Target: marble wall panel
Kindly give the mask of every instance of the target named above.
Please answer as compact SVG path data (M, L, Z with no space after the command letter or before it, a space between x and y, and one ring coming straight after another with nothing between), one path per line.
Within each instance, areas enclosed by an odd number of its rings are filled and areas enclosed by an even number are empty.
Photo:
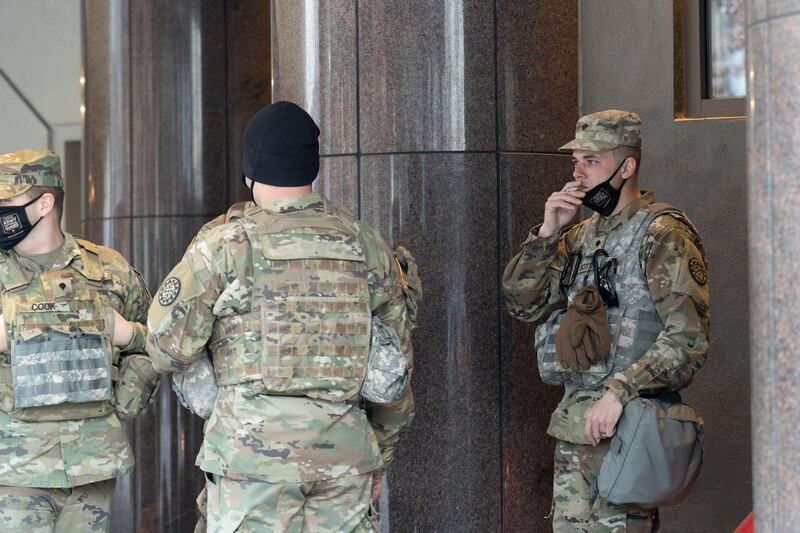
M761 21L766 18L769 14L768 4L770 0L748 0L747 7L745 11L746 17L746 22L748 26Z
M766 532L790 530L800 519L800 470L795 459L800 453L799 403L795 392L800 381L800 366L797 355L800 351L796 333L800 327L799 308L800 288L795 275L800 258L800 225L797 214L800 203L800 187L797 180L797 166L800 160L796 147L800 137L800 106L796 100L796 89L800 74L800 61L789 49L800 46L797 28L800 18L799 14L774 19L750 29L750 62L753 67L765 69L766 79L754 91L755 104L753 129L749 138L750 175L754 187L761 185L762 189L751 202L750 216L755 226L750 243L751 253L763 263L751 273L756 280L752 289L761 288L766 292L753 294L756 305L766 309L766 315L752 314L754 370L765 390L754 390L758 396L754 403L755 476L757 529ZM756 138L757 128L764 119L768 125L765 138ZM758 168L761 156L766 152L766 167ZM759 41L758 33L762 25L765 41Z
M297 2L293 0L273 0L273 101L290 100L303 107L317 122L322 133L320 137L320 152L327 155L353 153L357 152L357 97L356 4L355 0Z
M221 213L227 208L227 197L219 193L219 185L207 176L227 176L226 139L226 76L219 66L225 64L225 46L224 5L220 2L174 2L170 0L131 2L131 62L130 67L131 89L131 173L136 182L132 214L137 215L168 215Z
M442 2L438 0L409 0L401 2L360 2L359 10L359 110L362 153L375 153L417 151L460 151L493 150L496 146L495 129L494 17L492 2Z
M563 394L563 388L546 385L539 378L534 347L534 332L536 324L523 323L507 315L501 294L500 308L502 340L502 399L503 523L503 531L546 531L549 527L548 515L551 505L554 439L546 435L550 415ZM505 154L500 159L500 241L499 270L500 276L511 257L520 251L520 244L526 239L531 228L542 222L544 205L551 192L560 188L570 175L572 162L568 156Z
M506 151L527 151L552 152L572 138L578 114L578 32L578 0L550 0L535 2L524 0L498 0L497 5L497 63L500 149Z
M768 0L767 2L768 10L769 17L783 17L783 16L800 14L800 0Z
M84 84L83 103L85 107L83 130L84 190L84 218L106 217L112 214L122 216L131 214L130 136L129 105L130 101L128 48L129 42L127 1L85 0L84 5L83 38L83 60ZM81 196L81 191L71 191L70 195Z
M225 2L225 14L227 38L226 44L227 98L227 128L228 204L249 198L249 193L241 184L243 145L242 139L247 123L256 112L271 102L271 14L270 3L262 0L242 0L235 2ZM219 147L220 158L222 149Z
M91 219L83 221L81 234L94 243L106 246L112 248L122 254L136 269L140 268L132 262L132 254L133 248L131 242L131 218L112 218L110 219Z
M358 159L354 156L341 156L337 157L323 157L320 162L320 173L313 185L315 190L324 193L329 200L345 207L357 216L359 212L358 167Z
M501 517L498 325L497 302L496 160L494 154L423 154L362 157L361 164L361 214L364 221L373 225L392 247L400 243L410 248L420 265L424 295L418 329L414 332L416 420L400 442L397 458L389 474L391 528L393 533L419 531L499 531Z
M198 216L185 216L175 217L162 216L132 219L132 259L142 273L148 286L153 293L158 289L165 276L177 263L183 255L189 243L203 224L207 222L214 217Z

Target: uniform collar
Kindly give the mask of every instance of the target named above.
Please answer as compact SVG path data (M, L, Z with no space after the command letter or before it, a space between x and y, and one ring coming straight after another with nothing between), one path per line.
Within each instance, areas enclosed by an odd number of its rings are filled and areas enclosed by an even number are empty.
M642 191L641 196L633 200L623 209L615 215L607 217L602 217L598 214L593 215L599 220L597 222L599 231L605 233L612 231L628 222L643 208L655 202L655 197L653 192L647 191Z
M67 232L63 232L64 242L61 248L61 252L49 270L52 271L63 270L71 264L77 259L82 257L83 250L72 235ZM32 272L40 272L42 269L36 262L24 256L19 255L16 251L11 251L13 256L25 270ZM83 272L86 262L82 259L76 263L76 269Z
M287 213L309 209L317 211L324 211L327 200L321 193L308 193L303 195L279 198L271 201L263 206L263 210L281 213Z

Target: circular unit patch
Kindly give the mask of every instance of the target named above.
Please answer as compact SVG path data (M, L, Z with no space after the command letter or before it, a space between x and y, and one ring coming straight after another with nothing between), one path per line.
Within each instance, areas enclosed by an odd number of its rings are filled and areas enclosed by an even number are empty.
M707 273L704 265L702 261L696 258L692 258L689 262L689 266L690 272L693 278L698 284L703 285L707 284Z
M159 293L158 298L159 303L163 306L167 306L174 302L181 290L181 283L179 279L175 277L166 279L162 286Z

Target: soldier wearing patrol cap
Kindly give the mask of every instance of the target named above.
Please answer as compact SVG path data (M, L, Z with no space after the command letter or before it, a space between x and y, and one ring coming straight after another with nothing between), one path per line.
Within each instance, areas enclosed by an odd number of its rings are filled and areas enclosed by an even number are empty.
M204 442L196 463L206 474L206 512L209 531L299 531L332 532L371 531L378 526L370 505L378 498L381 474L392 460L400 434L413 419L414 401L408 380L411 370L412 291L398 260L374 230L311 188L319 169L319 130L310 116L295 104L280 101L257 112L246 128L243 168L254 203L210 223L195 237L179 264L169 273L150 309L147 347L159 372L187 372L209 352L218 392L205 428ZM365 384L370 381L371 341L377 319L390 328L407 363L401 386L384 399L365 394Z
M147 355L142 355L146 334L144 323L150 296L141 277L118 252L77 238L60 229L64 193L58 155L47 150L24 150L0 156L0 457L0 531L109 531L109 515L116 477L132 470L133 454L120 421L133 418L149 403L157 387L158 379Z
M535 344L540 373L545 383L565 386L565 395L552 415L547 434L556 438L553 502L553 532L648 532L657 528L657 510L633 505L614 504L598 494L598 473L625 405L637 398L667 397L687 386L708 355L710 322L706 265L700 238L685 213L668 205L655 202L653 193L640 191L638 182L641 144L641 120L635 112L607 110L582 117L577 123L575 139L560 148L573 153L573 179L549 197L544 206L544 222L531 231L520 252L507 265L502 280L509 313L520 321L535 322L547 319L536 329ZM582 204L595 212L580 223L572 224Z

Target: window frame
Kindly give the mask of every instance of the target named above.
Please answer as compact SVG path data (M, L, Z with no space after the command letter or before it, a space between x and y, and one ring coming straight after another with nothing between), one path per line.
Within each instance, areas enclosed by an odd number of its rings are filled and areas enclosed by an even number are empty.
M732 118L746 118L746 97L716 98L707 98L710 57L707 30L708 0L675 0L673 8L675 44L674 48L675 76L675 119Z

